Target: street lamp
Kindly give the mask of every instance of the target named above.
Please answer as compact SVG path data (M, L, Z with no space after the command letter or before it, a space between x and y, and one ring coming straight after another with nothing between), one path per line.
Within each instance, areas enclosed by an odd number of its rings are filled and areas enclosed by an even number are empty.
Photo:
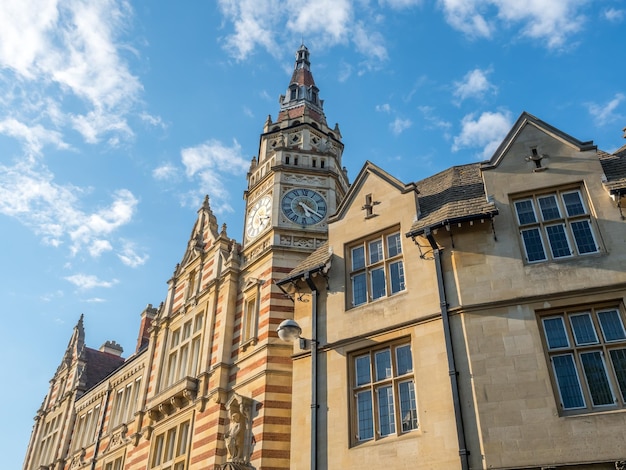
M310 470L317 470L317 411L318 407L317 400L317 341L314 337L310 339L311 363L311 378L312 382L311 389L311 463ZM299 345L301 349L306 349L306 339L301 337L302 329L296 321L291 319L287 319L280 323L277 329L277 332L280 339L287 342L294 342L299 339ZM316 315L313 315L313 321L312 330L315 337L316 324L315 323Z

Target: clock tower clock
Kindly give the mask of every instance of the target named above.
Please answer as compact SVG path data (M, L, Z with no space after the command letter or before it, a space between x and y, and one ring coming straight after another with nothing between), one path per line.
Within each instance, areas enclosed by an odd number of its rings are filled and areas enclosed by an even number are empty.
M248 187L245 192L246 208L243 249L244 263L251 263L264 253L279 248L283 254L289 252L301 259L327 240L327 217L333 213L346 192L349 185L345 170L342 165L343 146L341 133L337 124L332 129L328 126L319 93L310 69L309 50L302 44L297 52L292 76L286 92L279 99L279 113L275 121L268 115L261 135L258 156L253 158L248 175Z

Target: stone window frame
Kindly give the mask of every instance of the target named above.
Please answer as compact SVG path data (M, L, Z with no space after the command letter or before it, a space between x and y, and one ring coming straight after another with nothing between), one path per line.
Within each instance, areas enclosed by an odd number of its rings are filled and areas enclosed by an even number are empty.
M347 309L355 308L382 299L390 297L406 290L407 286L403 255L403 238L399 226L394 226L345 245L347 282L348 290L346 297ZM390 241L393 236L394 242Z
M244 349L250 346L257 344L258 340L258 328L260 311L261 295L261 287L263 283L260 279L250 278L243 289L243 297L240 332L240 344Z
M147 468L149 470L187 470L189 463L189 456L191 448L193 429L191 415L187 414L173 421L167 423L167 426L163 426L155 430L151 437L150 451Z
M124 470L125 454L125 450L123 449L113 454L105 459L103 467L102 466L103 470Z
M43 426L39 447L39 465L45 467L50 463L51 463L54 457L54 449L56 448L62 429L60 423L63 415L59 413L47 420Z
M137 411L141 388L142 375L134 380L123 383L114 391L114 398L113 405L111 409L110 420L110 428L113 429L120 425L128 422L132 420L136 411Z
M190 317L182 317L181 321L177 322L175 327L170 328L168 335L166 354L159 391L164 390L188 376L195 377L198 372L202 338L202 329L204 312L199 312L194 316Z
M568 259L601 253L602 249L600 242L599 231L587 197L582 184L578 184L513 195L511 199L511 207L517 224L520 243L525 262L531 264ZM566 198L576 194L578 201L566 202Z
M623 303L617 302L600 303L540 312L537 317L556 405L561 415L581 414L608 411L626 408L626 318Z
M410 339L406 337L378 344L371 347L349 353L350 418L350 432L352 446L399 436L415 431L419 429L415 373L413 353ZM384 375L378 370L378 366L384 366L385 353L387 353L389 367L384 368ZM406 366L399 370L398 365L402 359ZM387 398L387 407L380 399ZM406 364L406 358L411 360L408 368ZM400 360L399 351L404 351Z
M72 448L76 450L87 447L95 442L95 433L100 420L101 404L97 403L96 405L84 410L77 414L75 426L76 431L73 435L77 437L72 444Z

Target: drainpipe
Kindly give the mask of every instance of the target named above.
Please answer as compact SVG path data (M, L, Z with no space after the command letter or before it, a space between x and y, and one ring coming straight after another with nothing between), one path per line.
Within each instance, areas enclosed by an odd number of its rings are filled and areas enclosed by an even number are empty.
M96 441L94 449L94 455L92 459L91 465L91 469L95 470L98 459L99 449L102 437L104 424L112 388L109 383L106 393L103 405L102 413L101 415L96 437Z
M317 354L318 350L317 331L317 300L318 290L315 284L310 277L310 273L308 271L303 277L311 290L312 296L311 329L311 374L312 385L311 386L311 462L310 466L311 470L317 470L317 412L318 408L317 397Z
M468 456L469 452L466 446L465 434L461 409L458 382L454 355L448 309L448 304L445 289L441 257L441 251L434 238L431 231L427 229L424 233L430 244L433 250L436 272L443 325L450 380L451 384L459 450L462 470L469 470Z

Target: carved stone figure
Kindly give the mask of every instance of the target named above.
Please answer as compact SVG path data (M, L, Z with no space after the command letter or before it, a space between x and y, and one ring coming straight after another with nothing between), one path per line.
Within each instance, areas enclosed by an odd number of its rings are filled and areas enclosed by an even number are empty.
M250 460L255 441L252 432L252 417L253 403L252 399L244 397L234 394L227 404L227 408L229 419L229 425L228 429L224 434L225 443L228 453L228 462L220 467L224 470L241 469L253 469L250 465Z

